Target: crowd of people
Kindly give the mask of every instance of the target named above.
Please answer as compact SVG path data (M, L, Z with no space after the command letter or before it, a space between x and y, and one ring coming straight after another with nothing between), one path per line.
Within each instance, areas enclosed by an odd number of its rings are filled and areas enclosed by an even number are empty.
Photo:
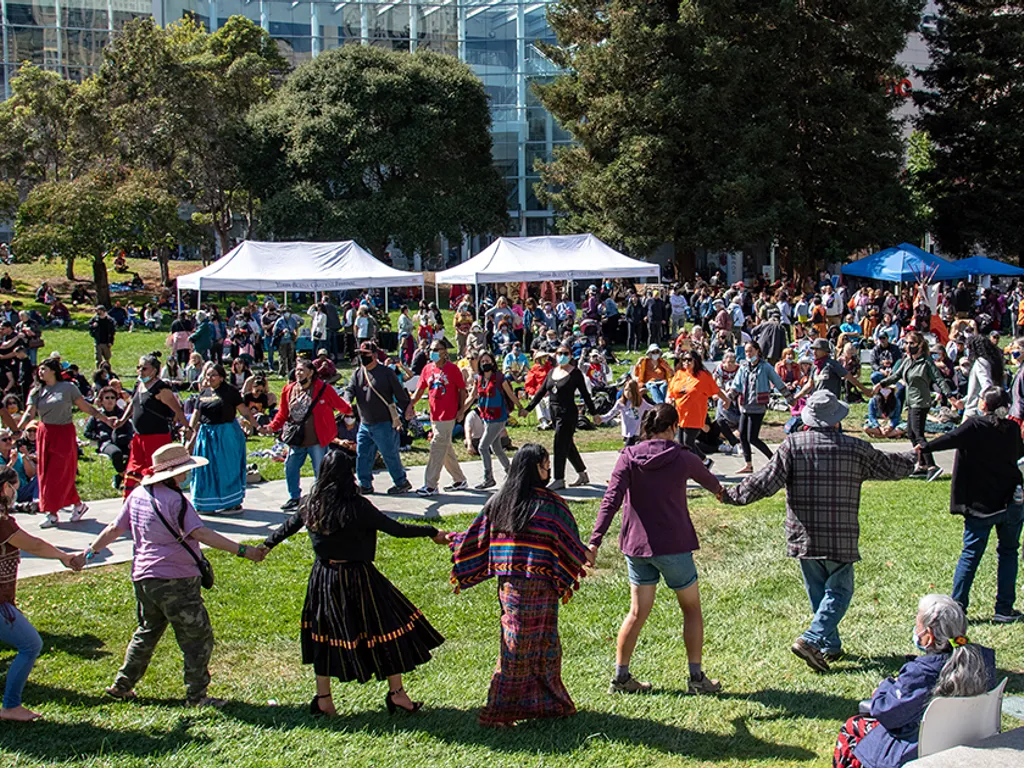
M455 291L451 328L435 303L400 308L392 355L382 348L387 320L370 294L337 305L332 295L316 296L303 317L272 299L229 305L224 322L216 305L177 315L166 338L170 353L142 356L129 392L109 366L119 323L101 306L89 324L97 352L93 383L55 356L34 367L25 410L0 408L7 468L0 470L0 536L11 579L0 638L18 647L17 675L9 673L2 717L30 719L19 692L38 652L38 636L13 604L18 549L58 558L75 570L124 533L132 535L139 625L108 695L129 700L166 625L173 626L184 657L188 703L217 704L207 693L213 636L200 589L212 576L197 546L201 542L259 562L280 542L306 527L316 554L301 619L302 660L314 667L317 686L310 713L333 716L332 681L388 681L387 709L415 712L421 705L405 691L402 675L427 661L445 638L374 565L376 534L429 538L451 549L457 591L496 577L502 617L500 657L479 722L502 728L530 718L571 716L576 708L562 681L558 609L579 587L617 513L623 516L619 545L630 582L630 605L617 637L611 693L640 693L655 687L630 673L635 647L662 579L675 593L682 613L689 693L716 694L724 685L705 674L703 617L693 553L699 546L685 496L691 479L725 504L746 505L785 489L787 554L798 561L813 617L791 650L813 670L825 673L844 652L838 628L853 597L862 482L939 476L934 453L956 449L950 511L964 517L964 545L950 597L924 596L916 616L915 643L923 655L877 689L867 709L842 726L835 765L898 766L916 755L916 726L931 695L973 695L994 686L994 653L966 640L966 611L975 574L993 528L1000 543L995 622L1020 621L1014 602L1024 493L1017 460L1024 457L1024 365L1007 377L1024 352L1024 341L1002 348L999 336L1024 327L1022 289L979 291L962 283L948 291L924 284L902 293L843 286L823 275L819 282L727 285L719 277L671 287L638 288L609 281L585 288L579 304L547 283L533 296L521 286L477 296ZM91 416L85 433L111 461L124 509L84 553L65 554L22 532L13 517L25 487L37 487L44 528L56 525L63 509L77 522L87 510L75 491L75 407ZM287 448L288 521L257 548L238 545L206 528L198 514L238 514L245 504L246 435L274 434ZM394 522L373 503L373 468L379 456L392 482L388 496L413 491L400 455L414 434L430 435L422 496L496 489L466 532ZM575 438L579 426L617 421L624 442L589 540L584 540L561 492L571 463L577 487L592 482ZM863 430L874 439L910 436L912 452L882 452L842 427L858 394L869 401ZM509 457L509 426L531 414L552 433L552 449L528 442ZM711 453L736 453L743 455L742 483L725 488L712 472ZM484 480L471 490L454 448L459 436L483 460ZM785 412L787 437L774 453L760 434L771 409ZM289 381L276 399L267 384L275 352ZM618 379L611 371L623 349L642 353ZM308 457L316 478L304 496L299 474ZM9 446L32 429L35 439L24 453ZM306 337L317 354L297 354ZM767 462L755 469L754 448Z

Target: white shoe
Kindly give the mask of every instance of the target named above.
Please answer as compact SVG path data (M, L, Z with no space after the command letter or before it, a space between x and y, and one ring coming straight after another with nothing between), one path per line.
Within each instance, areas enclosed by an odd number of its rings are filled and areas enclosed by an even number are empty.
M430 497L438 495L438 490L435 488L431 488L427 486L424 486L416 490L416 494L422 497Z
M79 522L84 517L88 510L88 506L84 503L79 503L73 507L70 518L71 523Z
M56 527L59 523L59 519L57 515L50 513L52 514L47 514L43 521L40 524L40 529L47 529Z

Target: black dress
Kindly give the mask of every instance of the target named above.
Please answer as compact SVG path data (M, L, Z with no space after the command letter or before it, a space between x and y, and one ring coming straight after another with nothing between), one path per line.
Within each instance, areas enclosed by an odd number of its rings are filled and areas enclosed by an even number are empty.
M431 658L430 651L445 642L443 636L433 628L423 615L373 564L378 530L399 538L437 536L437 529L431 526L403 524L383 514L364 498L358 497L349 503L355 505L352 521L343 528L326 535L310 531L309 535L316 556L310 575L301 620L302 659L304 664L313 664L316 675L333 677L343 682L354 680L364 683L375 677L381 680L393 675L407 673ZM290 519L266 539L265 545L272 548L303 528L307 498Z

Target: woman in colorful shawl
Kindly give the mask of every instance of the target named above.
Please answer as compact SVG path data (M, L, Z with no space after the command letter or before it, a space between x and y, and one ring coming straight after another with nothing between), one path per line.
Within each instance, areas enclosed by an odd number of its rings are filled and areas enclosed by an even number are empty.
M567 602L578 585L587 554L578 534L577 524L562 498L545 488L551 474L549 453L538 444L526 444L514 455L505 485L488 502L468 530L451 536L453 559L452 581L457 591L477 584L493 576L498 577L498 595L501 606L501 650L484 709L478 719L482 726L511 727L519 720L570 716L577 710L561 679L561 646L557 625L559 600Z

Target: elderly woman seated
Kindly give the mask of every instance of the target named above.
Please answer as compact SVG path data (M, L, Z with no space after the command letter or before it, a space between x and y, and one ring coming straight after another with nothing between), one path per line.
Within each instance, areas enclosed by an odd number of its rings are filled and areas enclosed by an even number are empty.
M995 686L995 652L991 649L967 641L967 618L961 606L950 597L935 594L922 597L919 604L913 635L914 646L923 654L904 664L897 675L883 680L875 690L869 702L861 703L868 712L850 718L841 728L833 758L833 768L896 768L916 759L918 754L918 732L925 710L933 697L968 697L983 694Z

